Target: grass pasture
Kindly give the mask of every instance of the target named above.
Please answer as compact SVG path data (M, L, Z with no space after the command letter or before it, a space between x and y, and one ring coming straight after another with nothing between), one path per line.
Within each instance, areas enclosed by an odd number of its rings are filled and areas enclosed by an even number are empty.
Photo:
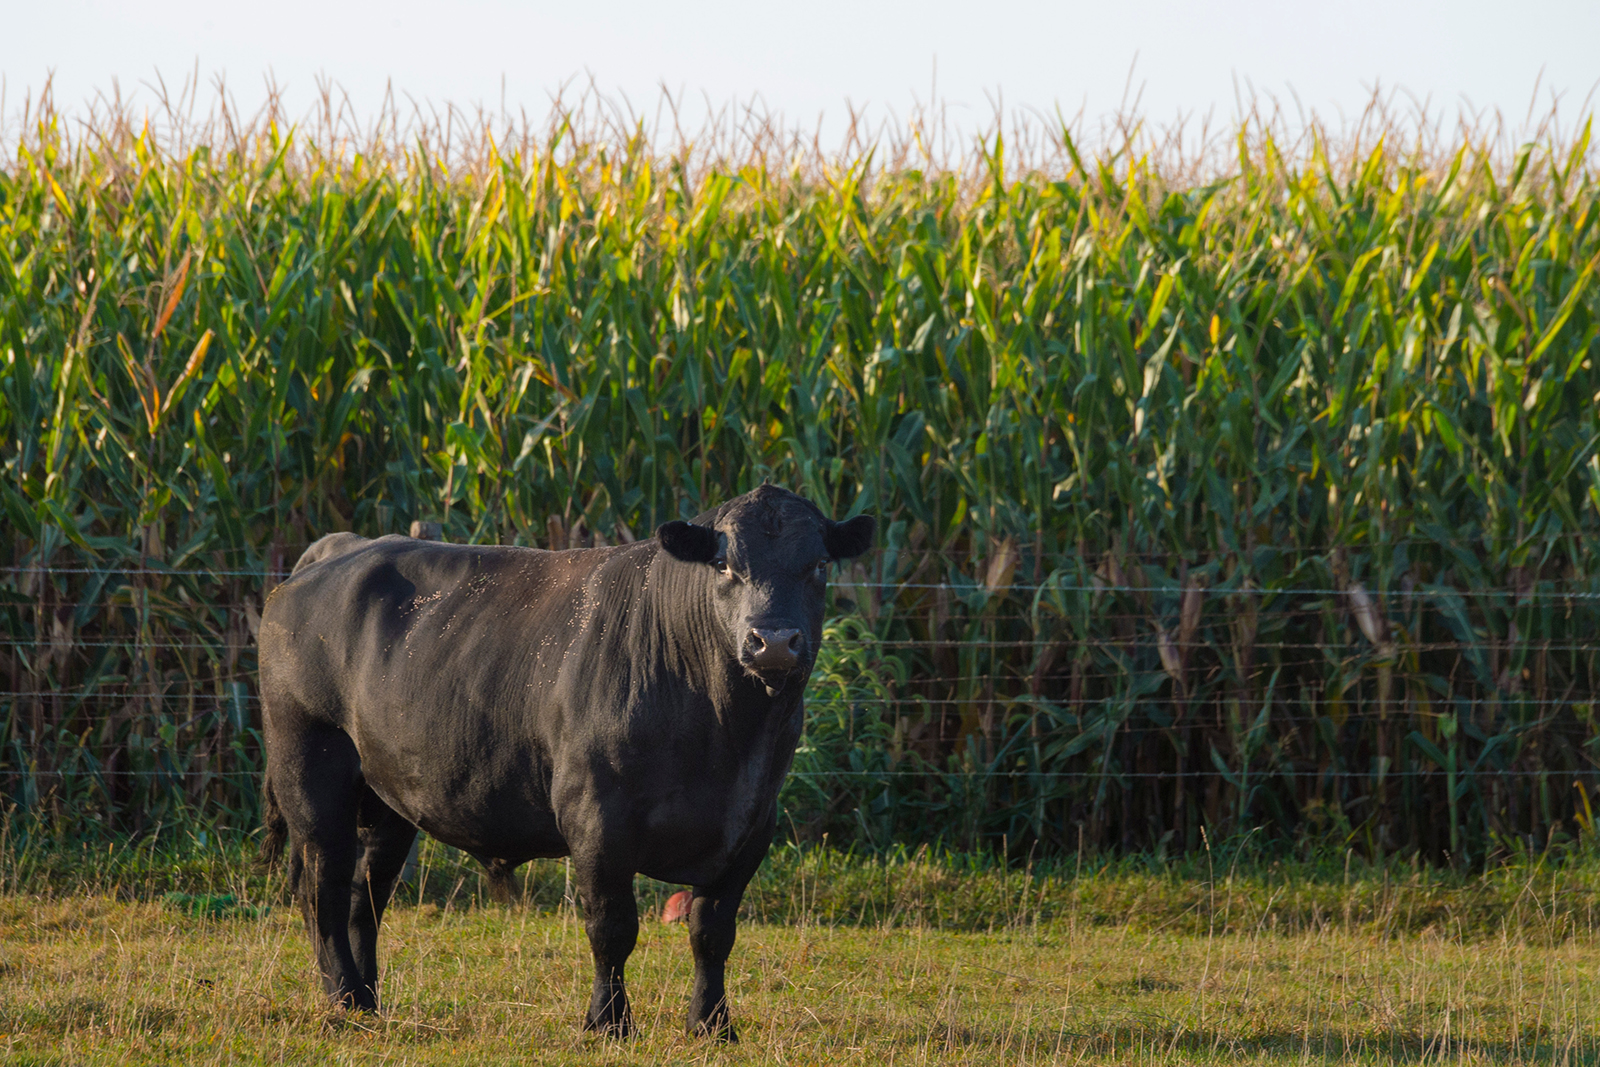
M438 845L424 849L421 878L401 890L385 921L383 1015L344 1018L322 1001L304 932L276 882L223 848L108 858L99 880L71 867L7 864L0 899L0 1063L821 1063L1600 1063L1600 868L1579 857L1564 865L1521 864L1474 876L1396 862L1270 861L1242 855L1160 863L1144 857L1022 872L957 857L914 854L885 862L823 850L777 849L750 890L728 979L742 1044L727 1050L681 1034L692 971L684 927L655 921L669 886L640 879L641 937L628 971L639 1035L617 1044L581 1034L590 970L588 946L558 861L529 865L513 906L490 904L473 868Z
M1390 938L1333 927L1286 936L1262 929L1212 935L1058 922L982 932L912 928L753 924L743 928L729 977L742 1044L725 1050L681 1035L691 970L684 929L645 922L630 972L639 1036L611 1043L579 1033L590 967L582 926L569 912L400 906L386 922L385 1014L345 1018L327 1011L314 986L304 934L286 909L259 919L199 920L156 904L83 897L43 900L13 897L0 904L0 1056L8 1063L658 1063L662 1062L907 1063L1586 1063L1600 1061L1600 944L1591 936L1555 940L1503 937L1463 941L1429 931Z

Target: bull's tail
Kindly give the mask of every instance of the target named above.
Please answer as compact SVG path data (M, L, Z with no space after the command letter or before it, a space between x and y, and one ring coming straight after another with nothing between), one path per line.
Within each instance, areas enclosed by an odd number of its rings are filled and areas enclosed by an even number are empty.
M282 855L288 835L288 824L278 805L270 775L263 775L262 801L264 834L259 849L258 856L263 865L269 868L274 867Z
M495 858L484 862L491 896L498 904L509 906L518 892L514 876L515 865L505 859Z

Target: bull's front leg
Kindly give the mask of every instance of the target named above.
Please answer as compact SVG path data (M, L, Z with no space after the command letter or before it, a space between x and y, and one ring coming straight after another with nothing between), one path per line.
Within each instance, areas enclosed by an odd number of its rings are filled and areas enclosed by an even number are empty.
M596 863L574 863L595 969L593 990L584 1025L584 1030L597 1032L605 1036L627 1037L633 1029L624 978L625 964L636 943L638 931L638 914L633 888L633 872L604 868Z
M728 1042L738 1042L737 1033L732 1023L725 988L725 968L736 939L736 916L746 887L768 851L775 823L764 832L758 833L736 859L728 874L714 885L694 887L688 922L695 972L687 1024L689 1034L709 1037Z

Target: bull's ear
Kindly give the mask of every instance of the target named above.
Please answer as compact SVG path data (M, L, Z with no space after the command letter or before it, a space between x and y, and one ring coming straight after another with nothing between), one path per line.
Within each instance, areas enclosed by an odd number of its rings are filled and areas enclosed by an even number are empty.
M830 523L824 536L825 547L832 559L846 559L861 555L871 547L876 525L875 519L869 515L860 515L843 522Z
M708 563L716 557L719 544L718 534L714 530L675 519L661 525L656 532L657 538L667 553L680 561L694 563Z

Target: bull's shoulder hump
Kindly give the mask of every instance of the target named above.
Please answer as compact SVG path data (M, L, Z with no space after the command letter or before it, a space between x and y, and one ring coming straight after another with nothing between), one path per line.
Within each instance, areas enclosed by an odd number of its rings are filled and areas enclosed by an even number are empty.
M339 532L323 536L307 547L295 564L291 573L296 574L314 565L348 554L372 543L369 539L350 532Z

